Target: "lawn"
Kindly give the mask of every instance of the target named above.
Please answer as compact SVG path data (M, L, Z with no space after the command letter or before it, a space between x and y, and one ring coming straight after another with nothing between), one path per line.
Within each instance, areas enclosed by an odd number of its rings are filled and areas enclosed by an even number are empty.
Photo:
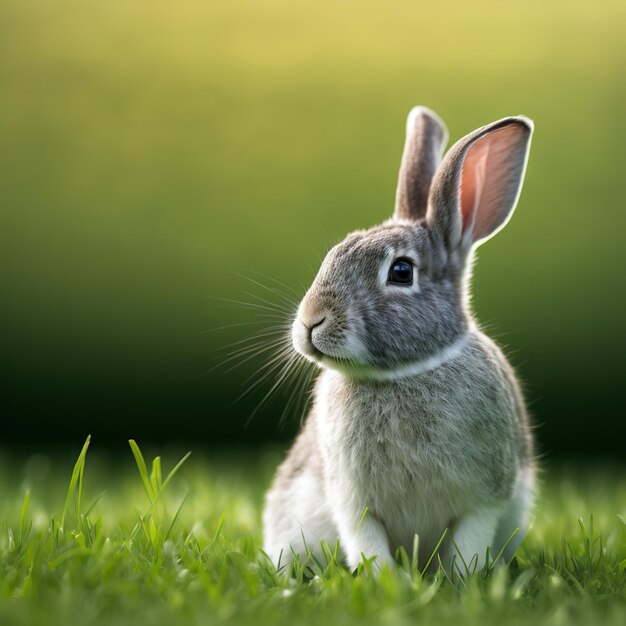
M165 450L162 470L160 458L153 464L145 454L147 469L142 472L139 448L114 457L93 449L78 456L3 453L0 463L0 624L12 624L273 624L313 623L462 624L518 623L583 624L623 624L626 619L626 473L622 466L558 465L545 471L534 525L512 565L453 583L442 574L422 577L411 555L401 555L397 570L385 570L378 580L361 571L355 575L335 562L308 563L308 578L300 567L293 579L278 574L262 554L260 516L263 492L282 453L276 450L236 450L194 454L184 460L184 451Z

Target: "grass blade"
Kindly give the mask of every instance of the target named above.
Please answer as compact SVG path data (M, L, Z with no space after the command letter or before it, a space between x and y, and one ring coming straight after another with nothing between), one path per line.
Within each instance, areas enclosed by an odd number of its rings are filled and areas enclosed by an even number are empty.
M186 501L191 491L187 491L184 496L177 509L174 515L170 524L163 540L163 542L167 541L174 526L178 518L182 508Z
M134 440L130 438L129 443L137 465L140 476L149 499L151 503L154 501L156 493L154 493L144 458L138 446Z
M88 435L75 464L70 481L67 494L61 519L61 528L65 529L65 524L69 510L72 498L76 491L77 503L77 518L80 517L80 502L82 490L82 478L87 451L91 440L91 435Z
M30 523L26 531L26 517L28 512L30 501L31 493L29 488L25 494L20 514L19 535L19 547L21 548L24 542L27 538L30 533L31 525Z
M161 457L157 455L154 459L152 463L152 469L150 477L150 480L154 494L158 494L162 487L161 466Z
M171 480L178 471L191 455L191 451L188 451L182 458L175 466L170 472L163 483L160 491L164 490Z

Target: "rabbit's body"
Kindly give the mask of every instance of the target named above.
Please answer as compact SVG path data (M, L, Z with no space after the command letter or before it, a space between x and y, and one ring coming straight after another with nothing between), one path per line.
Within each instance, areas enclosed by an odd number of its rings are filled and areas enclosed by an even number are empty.
M457 356L433 369L394 381L354 381L333 370L323 371L316 385L315 404L294 447L280 469L268 498L265 516L266 550L276 563L290 561L293 547L305 559L306 545L318 555L321 539L333 546L340 536L337 520L344 519L355 528L366 523L369 515L384 527L386 540L374 553L384 558L402 545L411 554L415 534L419 536L419 555L422 565L430 557L445 530L458 530L460 521L489 509L484 525L493 549L499 550L516 528L524 528L531 498L533 475L530 443L523 406L514 376L499 349L484 335L475 330L464 337ZM361 560L361 546L342 546L352 566ZM511 540L507 550L511 555L518 542ZM468 386L458 387L459 376L463 376ZM450 552L450 542L443 545Z
M322 539L332 546L339 539L347 563L354 568L362 558L376 556L378 564L389 560L400 545L410 553L418 535L420 563L430 557L446 529L450 532L439 556L449 565L458 550L468 563L475 554L482 565L488 546L496 554L517 528L525 529L532 501L534 477L531 440L524 404L513 371L498 347L476 328L467 307L466 283L473 239L448 221L430 224L421 215L414 219L398 218L371 230L355 232L332 250L302 303L294 327L294 346L324 368L315 386L313 407L297 439L267 495L264 515L265 549L275 563L291 561L294 551L304 560L308 548L319 554ZM421 108L418 114L427 116L434 129L443 129L439 120ZM508 543L506 557L512 554L522 536ZM439 188L455 173L443 170ZM437 138L430 138L433 158L438 151ZM406 263L411 264L410 282Z

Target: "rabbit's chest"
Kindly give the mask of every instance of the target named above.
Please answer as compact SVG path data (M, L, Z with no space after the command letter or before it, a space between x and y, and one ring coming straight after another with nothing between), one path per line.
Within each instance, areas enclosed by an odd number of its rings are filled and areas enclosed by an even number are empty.
M464 466L468 462L459 458L463 453L457 442L464 437L462 427L445 421L444 417L431 413L425 414L416 407L393 402L389 399L372 400L367 407L349 408L338 418L344 429L339 446L346 470L352 477L355 487L373 510L387 510L396 508L400 501L405 509L411 501L422 508L426 501L431 509L435 500L438 505L458 500L470 482L459 470L460 460Z
M410 394L400 394L396 390L381 386L360 387L357 393L351 393L332 376L328 376L328 380L320 389L320 419L319 432L323 445L331 455L343 459L360 473L393 475L401 485L419 476L424 477L440 470L452 469L458 464L461 448L468 446L468 425L448 397L448 401L435 402L418 388L412 388Z
M340 407L335 404L327 414L320 414L319 439L326 472L332 489L341 491L341 499L352 498L359 509L367 509L383 522L394 545L403 545L410 551L414 535L420 535L420 558L427 556L421 552L432 550L446 528L466 510L472 497L473 485L459 470L458 457L461 453L454 443L455 435L433 415L425 416L413 411L389 398L370 398L365 404L348 402Z
M489 474L497 471L492 461L486 457L481 435L463 414L462 408L452 397L432 399L432 389L411 388L411 393L398 394L381 386L361 387L356 395L342 387L334 385L331 377L321 389L328 396L321 403L319 434L322 453L331 475L340 477L364 505L381 516L392 517L401 526L404 518L413 522L427 511L429 515L445 524L477 500L485 497L493 482Z

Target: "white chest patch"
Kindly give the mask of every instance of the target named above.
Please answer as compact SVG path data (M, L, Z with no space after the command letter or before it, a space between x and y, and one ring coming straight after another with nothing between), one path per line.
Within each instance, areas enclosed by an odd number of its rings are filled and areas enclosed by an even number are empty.
M455 414L455 408L443 402L440 409L434 410L426 393L421 409L419 389L410 397L402 397L384 385L360 387L358 394L350 394L350 384L337 372L324 372L318 390L317 421L320 449L327 471L342 493L349 494L383 523L395 545L411 546L414 534L418 534L426 552L436 544L444 530L452 524L482 495L476 478L481 472L468 470L466 445L461 416Z

